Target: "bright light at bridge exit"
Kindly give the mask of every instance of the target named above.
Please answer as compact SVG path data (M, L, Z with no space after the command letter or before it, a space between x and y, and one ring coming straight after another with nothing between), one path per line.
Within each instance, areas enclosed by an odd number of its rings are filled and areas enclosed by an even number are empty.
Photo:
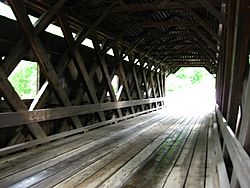
M207 72L205 68L182 67L174 74L169 75L166 82L167 91L166 96L167 108L173 112L189 113L192 112L199 113L203 113L209 111L211 112L214 108L215 104L215 80L214 76Z

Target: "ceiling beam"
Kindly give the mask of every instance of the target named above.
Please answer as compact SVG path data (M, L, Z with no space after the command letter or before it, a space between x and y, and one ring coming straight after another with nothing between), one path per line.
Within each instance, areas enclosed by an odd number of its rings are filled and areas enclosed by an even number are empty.
M220 13L211 3L212 2L210 2L206 0L199 0L199 3L210 12L213 16L217 18L219 22L224 24L225 23L225 19Z
M203 25L199 22L183 21L174 21L176 20L170 21L166 21L162 20L164 21L151 21L141 22L130 24L124 24L112 27L112 29L117 30L115 29L131 28L129 29L140 28L146 28L163 27L186 27L197 26L201 26ZM210 22L212 23L207 23L209 27L215 23Z
M177 2L169 2L164 6L162 6L161 2L157 4L155 3L149 3L131 4L126 4L126 6L118 6L111 12L114 14L118 14L135 12L142 11L160 11L169 10L180 9L183 7ZM84 10L82 15L88 16L91 15L99 14L105 10L107 8L92 9L94 8L90 9L87 8ZM198 2L200 1L190 1L186 3L193 8L197 8L204 7ZM215 7L219 7L221 5L218 3L212 5Z
M221 40L218 34L211 28L207 22L202 19L199 15L192 10L192 6L191 8L187 3L183 2L179 2L187 12L191 14L192 17L206 29L209 34L211 34L221 45Z

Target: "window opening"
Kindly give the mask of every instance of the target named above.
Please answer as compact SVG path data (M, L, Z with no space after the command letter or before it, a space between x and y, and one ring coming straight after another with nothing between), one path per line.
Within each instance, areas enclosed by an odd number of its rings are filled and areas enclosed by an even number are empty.
M39 68L37 62L27 61L22 60L13 71L8 78L8 79L21 99L33 99L36 95L38 91L39 83Z

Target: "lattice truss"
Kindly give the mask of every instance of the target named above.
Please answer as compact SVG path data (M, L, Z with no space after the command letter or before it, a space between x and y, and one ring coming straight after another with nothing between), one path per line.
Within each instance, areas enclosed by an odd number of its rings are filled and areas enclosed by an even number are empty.
M84 130L85 126L106 122L110 123L164 106L165 86L165 79L168 74L175 72L182 66L203 66L211 73L216 73L217 65L220 60L221 37L219 31L219 23L224 24L224 19L220 13L220 2L204 0L196 1L180 1L158 0L153 1L139 0L135 1L125 0L67 0L52 1L46 0L37 1L25 0L19 1L9 0L4 2L10 6L18 22L3 20L1 32L1 50L0 55L6 57L1 61L0 74L0 94L4 99L3 103L7 103L9 108L1 113L0 134L7 136L1 139L1 147L34 139L42 139L58 133L76 129ZM21 100L7 78L22 59L35 60L39 65L41 76L39 91L36 97L28 104ZM61 28L64 38L57 37L44 31L50 24L55 24ZM115 93L111 82L116 74L119 79L120 94ZM86 38L91 39L94 46L93 50L81 44ZM27 15L34 15L39 18L33 26ZM108 55L107 52L112 49L115 56ZM73 38L72 33L76 33Z

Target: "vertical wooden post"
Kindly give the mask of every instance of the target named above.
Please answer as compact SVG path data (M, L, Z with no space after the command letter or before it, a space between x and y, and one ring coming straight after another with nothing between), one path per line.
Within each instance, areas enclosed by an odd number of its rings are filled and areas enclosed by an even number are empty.
M238 112L238 108L240 104L240 100L242 92L243 85L243 81L246 71L247 62L246 60L248 53L248 47L249 29L248 25L249 19L248 11L244 10L245 6L247 6L245 0L239 0L238 9L239 14L236 19L239 20L236 22L237 30L235 33L236 44L235 49L235 55L233 60L233 64L231 72L231 81L229 93L229 99L227 113L227 120L233 131L235 131Z

